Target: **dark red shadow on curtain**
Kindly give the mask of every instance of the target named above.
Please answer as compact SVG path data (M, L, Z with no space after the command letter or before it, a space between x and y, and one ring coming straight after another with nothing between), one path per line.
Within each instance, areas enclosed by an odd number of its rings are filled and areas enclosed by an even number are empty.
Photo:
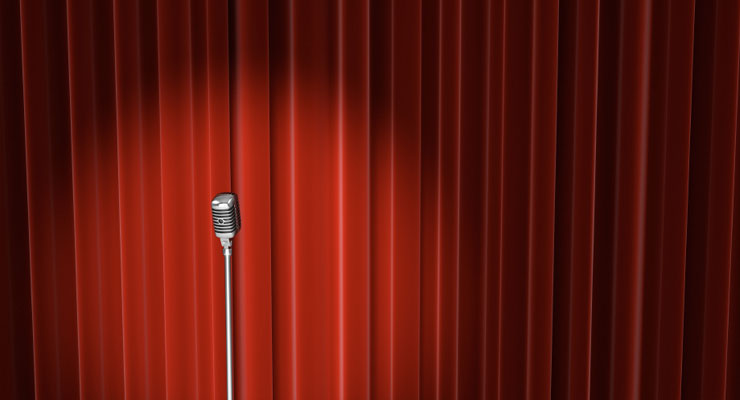
M173 1L20 0L0 3L0 260L5 288L0 296L0 387L9 398L225 398L225 372L222 256L211 230L207 203L215 192L231 190L239 193L244 227L235 243L235 369L237 398L734 398L740 396L740 215L736 184L740 7L734 0L623 0L616 2L533 0L325 0Z

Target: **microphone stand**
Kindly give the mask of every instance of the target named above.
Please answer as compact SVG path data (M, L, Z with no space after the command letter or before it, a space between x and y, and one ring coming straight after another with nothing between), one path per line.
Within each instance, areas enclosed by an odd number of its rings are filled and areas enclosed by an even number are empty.
M214 228L214 232L219 239L223 249L224 260L225 302L226 338L227 362L227 396L228 400L233 400L234 394L233 362L232 315L232 268L231 264L232 248L232 239L240 229L241 224L238 201L235 193L218 193L211 202L211 208Z
M233 361L232 356L233 352L232 339L232 305L231 282L231 254L232 256L231 240L222 238L221 243L223 247L223 251L225 266L225 292L226 314L226 336L227 358L227 400L233 400Z

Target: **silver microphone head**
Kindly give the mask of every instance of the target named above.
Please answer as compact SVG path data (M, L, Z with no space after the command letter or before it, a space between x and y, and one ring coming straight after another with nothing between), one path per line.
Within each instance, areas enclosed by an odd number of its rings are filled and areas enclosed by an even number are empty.
M214 230L217 237L221 239L223 244L224 239L228 240L233 238L241 228L240 214L237 196L233 193L218 193L211 202L212 215Z

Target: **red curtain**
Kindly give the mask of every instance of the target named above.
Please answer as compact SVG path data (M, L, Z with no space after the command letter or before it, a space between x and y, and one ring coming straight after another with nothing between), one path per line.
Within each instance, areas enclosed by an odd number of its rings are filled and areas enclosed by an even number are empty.
M237 398L397 398L740 398L740 210L736 170L740 41L740 4L735 0L621 0L616 2L575 0L250 0L246 1L204 0L12 0L0 2L0 177L0 388L8 398L225 398L226 377L222 255L211 228L208 202L217 191L235 191L240 197L243 227L234 246L235 378Z

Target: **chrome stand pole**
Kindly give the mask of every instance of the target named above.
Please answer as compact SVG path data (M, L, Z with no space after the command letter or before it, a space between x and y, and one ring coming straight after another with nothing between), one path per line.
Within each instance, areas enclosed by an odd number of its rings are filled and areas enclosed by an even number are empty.
M229 246L224 246L223 251L225 259L225 281L226 325L226 336L227 358L227 400L233 400L233 364L232 325L232 309L231 276L231 260L232 250L229 242Z

